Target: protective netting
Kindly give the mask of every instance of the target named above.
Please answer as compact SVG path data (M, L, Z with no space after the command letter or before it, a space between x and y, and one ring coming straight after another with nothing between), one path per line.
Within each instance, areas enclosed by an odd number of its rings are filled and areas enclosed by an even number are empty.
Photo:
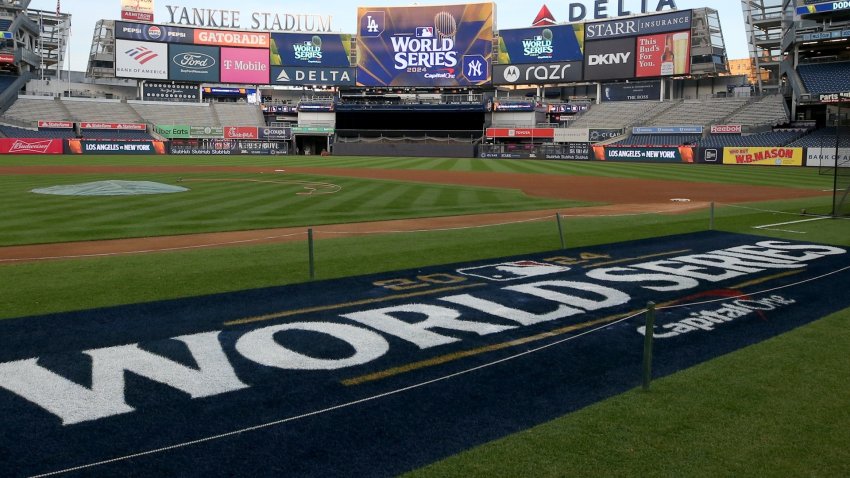
M148 181L105 180L71 185L60 185L43 188L32 189L31 192L38 194L43 194L69 196L118 196L141 195L176 193L188 191L189 189L183 187Z

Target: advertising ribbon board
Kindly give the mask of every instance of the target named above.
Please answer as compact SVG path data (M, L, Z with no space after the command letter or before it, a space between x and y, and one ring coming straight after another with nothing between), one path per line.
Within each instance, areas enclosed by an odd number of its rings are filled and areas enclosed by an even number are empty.
M725 147L723 153L723 164L747 164L766 165L789 166L803 166L803 148L769 147Z
M554 138L555 134L555 128L488 128L485 135L489 138Z
M285 127L264 127L258 129L259 137L260 139L277 140L290 140L292 135L291 132L291 128Z
M669 147L619 147L593 146L594 158L601 161L644 162L687 163L694 163L694 150L692 146Z
M640 135L663 134L703 134L703 126L663 126L661 127L633 127L632 130L633 134Z
M225 126L224 129L224 139L259 139L259 134L257 127L234 126Z
M823 13L850 9L850 1L842 0L844 1L836 1L813 4L809 4L804 6L798 6L796 11L798 15L806 15L818 13Z
M51 121L39 120L37 124L39 129L74 129L74 123L67 121Z
M114 130L137 131L146 131L147 127L145 123L112 123L90 122L82 122L80 125L80 129L87 130Z
M78 140L68 140L67 145L69 154L95 155L124 154L150 155L151 154L162 155L166 154L166 149L164 141L100 141Z
M391 86L402 86L445 87L482 85L490 83L490 76L493 48L495 3L478 3L480 4L401 7L358 8L357 63L357 85L378 87Z
M269 49L270 45L270 34L266 32L234 31L194 29L194 44L199 45L220 46L227 47ZM266 63L268 62L268 58L266 58Z
M307 85L330 86L355 86L356 69L347 67L339 68L313 67L282 66L271 66L271 83L277 85L291 85L296 86Z

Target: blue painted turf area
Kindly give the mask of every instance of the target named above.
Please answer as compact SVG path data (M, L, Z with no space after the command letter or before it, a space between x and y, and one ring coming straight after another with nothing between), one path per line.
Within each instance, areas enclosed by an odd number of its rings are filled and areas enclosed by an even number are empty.
M842 248L714 232L707 232L610 245L233 293L5 321L0 322L0 470L3 476L28 476L67 470L74 476L392 476L570 412L640 385L644 314L629 319L651 299L661 305L655 329L655 376L666 375L787 331L849 306L850 298L839 286L850 264L850 255Z

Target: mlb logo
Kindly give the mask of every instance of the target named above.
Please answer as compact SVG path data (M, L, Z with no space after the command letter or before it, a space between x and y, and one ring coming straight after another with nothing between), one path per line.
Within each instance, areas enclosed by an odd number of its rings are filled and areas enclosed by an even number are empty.
M463 275L480 278L493 281L503 282L543 276L566 272L571 268L562 266L529 260L521 260L523 261L508 262L497 264L458 269L457 272Z
M434 38L434 27L417 27L414 35L418 38Z

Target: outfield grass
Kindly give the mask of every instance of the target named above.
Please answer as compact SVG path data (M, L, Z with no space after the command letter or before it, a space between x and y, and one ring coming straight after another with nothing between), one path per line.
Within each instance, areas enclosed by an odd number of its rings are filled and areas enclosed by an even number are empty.
M850 313L848 309L806 327L655 382L651 393L632 391L541 426L460 455L417 472L411 476L765 476L850 476L850 392L846 352L850 346ZM307 245L301 242L123 256L0 265L6 287L0 288L0 319L307 281ZM471 229L328 239L320 235L316 244L317 276L323 279L557 249L560 245L555 220ZM832 181L811 169L785 168L428 159L406 160L331 158L226 159L228 164L425 168L662 178L827 189ZM828 208L830 197L761 203L744 208L719 206L715 228L726 231L850 246L850 221L828 220L785 226L786 232L752 227L800 219L798 211ZM570 218L563 222L568 248L705 230L708 226L707 210L687 214L602 218ZM221 158L156 158L126 161L135 164L222 164ZM75 164L125 164L122 158L88 158ZM37 164L69 164L67 157L33 159ZM504 204L491 195L480 200L482 210ZM4 211L6 229L26 219ZM150 215L148 228L168 221L168 215ZM30 231L26 228L16 240L40 242ZM35 181L37 177L2 177L2 181ZM13 163L9 158L0 158L0 165ZM77 183L78 176L63 177Z

